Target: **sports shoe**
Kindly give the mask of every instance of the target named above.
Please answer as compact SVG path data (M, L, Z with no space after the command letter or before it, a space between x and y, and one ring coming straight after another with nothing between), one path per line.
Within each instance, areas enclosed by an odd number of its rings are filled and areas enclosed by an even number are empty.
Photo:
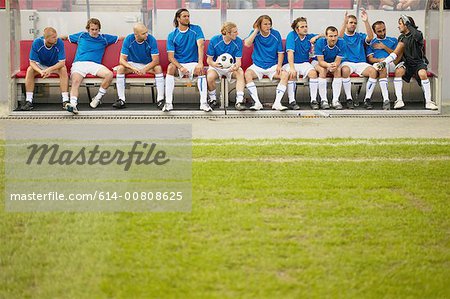
M219 106L219 102L215 99L208 101L209 106L212 107L217 107Z
M371 100L368 98L364 100L364 105L365 109L369 110L373 109L373 107L371 103Z
M438 110L438 107L434 102L430 101L431 102L427 102L425 106L426 109L431 110Z
M24 101L26 102L22 104L20 108L20 110L25 111L30 111L34 109L32 102L28 101Z
M120 99L119 99L117 100L116 101L116 102L112 104L112 107L118 109L122 109L126 107L125 103L126 102Z
M319 109L319 105L317 101L315 101L315 100L311 102L311 107L313 110L317 110Z
M294 102L290 102L288 105L288 108L291 110L300 110L300 106L295 102L297 101L292 101Z
M78 114L78 111L77 106L72 104L68 101L64 101L63 104L63 109L69 112L74 114Z
M335 110L342 110L343 107L339 101L335 102L334 103L333 101L332 106Z
M247 109L247 108L244 103L240 102L236 102L235 106L236 110L242 111Z
M284 106L280 103L274 103L272 106L272 110L284 111L289 109L287 108L289 107Z
M384 109L382 110L390 110L390 101L384 101L383 104L382 108Z
M173 110L173 104L171 103L165 103L162 109L163 112L168 112L172 110Z
M90 103L91 108L95 108L94 109L96 108L101 104L103 103L98 99L94 98Z
M161 100L157 101L156 105L158 109L162 110L163 109L165 104L165 100Z
M347 99L346 103L347 109L354 109L354 103L352 99Z
M329 105L328 101L322 101L321 104L321 108L324 109L330 109L330 105Z
M404 107L405 105L403 101L401 100L397 100L396 102L395 100L394 109L400 109Z
M263 109L263 105L259 102L257 103L255 103L252 107L251 105L250 110L255 110L253 111L261 110Z
M205 103L206 104L201 104L200 106L200 110L203 110L205 112L210 112L214 110L211 108L209 104Z

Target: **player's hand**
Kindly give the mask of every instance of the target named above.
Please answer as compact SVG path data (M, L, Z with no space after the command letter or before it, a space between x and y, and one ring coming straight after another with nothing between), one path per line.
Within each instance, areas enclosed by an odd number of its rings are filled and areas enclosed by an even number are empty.
M402 14L401 17L402 20L405 25L409 24L410 22L409 17L404 14Z
M197 75L202 75L203 73L203 63L198 63L194 69L194 74Z
M383 60L382 62L378 62L373 64L373 67L378 71L379 71L386 67L386 64Z
M363 8L361 8L361 13L360 17L363 22L367 22L368 20L368 16L367 11Z
M277 75L279 76L281 74L282 68L281 66L277 65L276 72Z
M140 75L145 75L146 71L145 69L138 69L137 72L138 70L137 74Z
M234 64L229 68L229 72L234 72L238 70L239 68L240 67L236 66L236 64Z
M42 78L46 78L50 76L50 74L52 73L47 70L42 70L41 72L41 76Z
M223 67L221 63L214 62L213 61L212 66L216 68L222 69Z
M183 76L189 76L189 72L187 68L186 70L186 68L182 66L183 67L179 68L179 72L183 74Z
M348 11L346 11L344 15L344 21L347 25L349 17L348 16Z
M297 76L297 73L295 69L290 68L288 74L289 72L289 80L296 80Z

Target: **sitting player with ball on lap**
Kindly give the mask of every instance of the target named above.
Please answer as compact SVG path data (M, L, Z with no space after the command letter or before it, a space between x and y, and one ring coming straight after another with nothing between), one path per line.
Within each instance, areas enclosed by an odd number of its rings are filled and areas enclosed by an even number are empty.
M221 29L221 35L214 36L210 41L207 51L207 62L209 66L207 73L209 103L212 107L217 106L216 91L216 80L220 77L225 76L230 82L233 77L237 80L236 85L236 110L245 110L246 108L244 102L244 88L245 86L244 73L241 67L242 47L242 41L238 36L237 24L230 22L225 22Z

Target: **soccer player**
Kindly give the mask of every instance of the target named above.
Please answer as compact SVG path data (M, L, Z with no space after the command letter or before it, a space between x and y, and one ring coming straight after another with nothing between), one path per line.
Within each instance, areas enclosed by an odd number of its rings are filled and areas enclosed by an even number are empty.
M347 98L347 109L354 109L354 104L351 93L351 83L350 76L353 72L360 76L369 77L366 87L364 105L365 109L372 109L371 99L377 80L377 70L366 62L366 56L365 45L369 45L369 44L373 38L373 32L368 20L368 16L366 11L362 8L361 15L361 19L364 23L367 34L356 32L357 22L356 16L345 13L344 22L341 29L340 36L343 36L347 46L345 52L345 57L342 66L342 73L344 90Z
M386 27L384 21L378 21L372 24L372 28L376 36L371 42L367 52L368 61L373 64L384 60L391 53L392 53L397 46L398 42L396 38L386 36ZM404 106L402 98L402 77L405 73L405 68L402 62L396 65L393 61L385 68L379 70L379 82L383 99L383 110L390 110L390 104L388 88L388 80L387 78L390 72L395 73L394 83L394 87L397 100L394 106L394 110Z
M427 69L428 61L424 53L424 44L423 35L416 25L413 18L402 14L398 22L399 26L398 27L401 34L398 39L398 44L394 51L385 59L381 62L375 63L376 68L381 69L391 62L395 61L401 54L405 63L406 72L403 77L403 81L410 82L411 78L414 77L423 90L425 99L425 108L431 110L437 110L438 108L434 101L431 98L431 91L430 82L427 75ZM403 101L397 99L394 108L399 109L405 106L404 105Z
M244 92L245 84L244 73L241 67L242 49L242 41L238 36L237 24L230 22L225 22L221 29L221 34L213 37L210 41L207 51L207 62L209 66L207 73L208 89L208 93L211 105L213 106L217 105L216 94L216 78L224 76L231 82L231 78L236 78L236 102L235 106L237 110L245 110L246 108L244 101ZM223 69L216 61L217 57L225 53L230 54L234 59L235 63L228 69Z
M95 108L101 104L101 98L106 94L106 90L112 82L113 74L111 70L101 64L102 58L105 50L108 45L116 43L119 39L118 36L100 33L101 25L100 21L96 18L92 18L87 21L86 30L78 33L67 36L63 36L62 39L68 39L70 43L75 43L78 45L74 61L71 70L71 78L72 84L70 92L70 105L66 108L73 111L73 113L78 113L78 107L77 109L79 91L78 90L82 81L87 74L91 74L103 78L102 82L97 95L90 101L90 107Z
M298 17L291 25L292 31L287 35L286 42L287 61L289 62L282 67L289 74L288 87L289 109L297 110L300 108L296 102L295 97L295 93L296 81L300 75L309 77L310 99L311 106L314 110L319 109L319 105L317 101L318 81L318 74L314 67L309 61L310 56L309 55L312 50L312 45L323 35L311 34L308 33L308 28L307 19L303 17ZM323 107L327 109L329 108L328 102L325 105L326 95L323 99Z
M166 78L166 102L162 110L167 112L173 110L173 93L175 85L175 79L174 77L177 73L181 78L186 75L192 80L195 74L197 77L197 84L200 94L200 109L206 112L213 111L207 102L207 83L203 68L204 46L204 35L200 26L196 25L190 23L190 15L187 9L181 8L176 13L173 22L175 29L168 35L167 46L168 58L170 62L168 66Z
M271 109L282 111L289 109L281 104L281 100L285 92L288 79L288 73L282 69L284 55L282 41L280 33L276 30L272 28L272 19L267 15L262 15L253 23L253 29L244 41L244 45L247 47L254 45L252 56L253 63L245 72L246 86L255 104L249 108L252 110L260 110L264 108L259 99L256 86L253 81L255 78L262 79L264 75L268 76L271 81L274 78L281 80L276 89L276 97Z
M328 73L333 74L332 90L333 94L332 105L334 109L341 110L342 106L339 100L342 85L341 70L341 62L344 55L346 45L342 38L338 38L338 29L333 26L328 26L325 31L325 38L319 38L315 44L314 50L317 60L313 60L312 63L319 74L319 79L318 83L319 87L319 91L322 101L322 108L328 109L329 107L327 96L327 83L326 78Z
M68 87L68 76L67 69L65 65L65 53L64 44L62 40L58 38L56 30L50 26L44 29L44 35L34 40L31 49L29 59L30 61L30 65L27 70L25 79L26 95L26 101L21 105L20 109L24 111L29 111L33 109L33 95L35 83L35 76L39 75L43 78L47 78L53 73L59 74L60 80L60 86L64 108L65 104L69 102Z
M127 36L124 40L121 51L119 65L117 69L116 83L117 87L118 99L112 106L115 108L120 109L125 108L125 75L131 73L142 75L149 73L155 74L155 78L157 91L157 106L161 108L164 106L164 79L162 69L159 63L159 53L156 40L153 36L148 34L148 29L143 23L137 23L133 29L134 33Z

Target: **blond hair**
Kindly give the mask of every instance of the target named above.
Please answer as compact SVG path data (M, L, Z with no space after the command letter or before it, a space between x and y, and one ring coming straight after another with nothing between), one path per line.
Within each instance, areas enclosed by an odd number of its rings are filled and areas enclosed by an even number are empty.
M221 28L221 33L222 35L226 35L226 34L231 32L232 29L237 27L237 25L235 23L231 22L227 22L223 23L223 24Z
M44 31L43 37L44 35L44 39L46 39L52 35L52 34L56 34L57 33L55 29L52 27L45 27L43 33Z

